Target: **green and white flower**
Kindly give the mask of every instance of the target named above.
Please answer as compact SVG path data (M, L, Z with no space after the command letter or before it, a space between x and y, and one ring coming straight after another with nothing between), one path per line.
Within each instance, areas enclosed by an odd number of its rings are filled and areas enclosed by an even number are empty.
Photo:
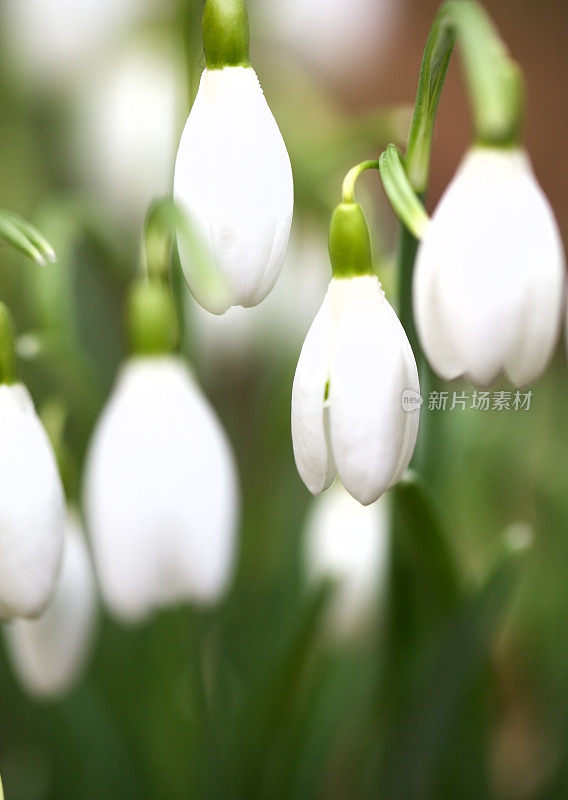
M490 384L503 371L516 386L524 386L541 374L549 361L558 338L563 310L564 254L560 235L550 206L535 178L526 152L520 148L474 147L467 154L426 229L418 254L414 280L414 296L417 327L423 348L433 368L448 381L463 375L481 387Z

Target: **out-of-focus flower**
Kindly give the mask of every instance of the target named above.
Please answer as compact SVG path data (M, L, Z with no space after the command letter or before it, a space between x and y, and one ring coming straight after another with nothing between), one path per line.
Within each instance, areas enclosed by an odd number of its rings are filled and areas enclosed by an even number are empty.
M36 620L16 620L5 628L6 645L16 674L25 689L34 697L46 698L60 695L69 689L77 679L83 667L91 646L95 627L96 609L96 593L92 568L80 525L74 514L70 513L67 520L65 546L61 569L54 594L42 615Z
M73 136L76 168L82 180L86 182L94 193L125 221L131 221L139 225L151 200L170 191L179 119L181 115L182 78L181 63L169 41L165 47L154 41L133 44L94 70L88 78L77 102Z
M251 6L251 13L256 15L270 37L284 42L309 64L315 67L325 76L339 79L359 73L385 49L392 37L404 4L403 0L335 0L331 3L327 0L256 0Z
M238 66L204 70L199 91L181 138L175 168L174 195L186 212L210 268L219 277L224 289L223 296L214 299L204 290L191 253L180 240L180 257L188 285L199 303L213 313L223 313L232 305L255 306L264 299L275 284L285 259L293 211L293 185L290 161L281 134L267 104L255 73L251 67Z
M87 519L102 596L116 616L130 622L142 619L158 607L189 600L207 604L217 601L228 586L234 564L238 510L237 480L232 451L216 416L182 359L174 355L135 357L123 367L111 397L93 435L87 461L84 496Z
M562 243L552 211L534 176L527 154L521 149L475 147L468 153L436 210L423 238L418 255L414 285L416 321L422 345L432 366L444 379L453 379L463 375L479 386L490 384L502 370L516 386L523 386L540 375L549 361L558 337L563 306L564 258Z
M14 330L7 307L0 303L0 485L2 489L0 497L0 619L6 620L15 617L35 617L43 611L53 593L62 553L65 518L64 494L55 459L48 437L37 416L30 395L23 384L14 382L15 366Z
M367 507L363 506L349 495L337 481L326 494L314 500L307 518L304 545L304 557L307 573L311 581L332 580L336 586L329 612L329 625L335 634L342 637L359 631L371 616L378 603L385 579L388 544L388 505L385 498Z
M26 75L35 81L44 83L48 81L67 82L76 79L78 70L85 67L93 56L97 55L102 48L117 40L130 24L141 19L152 5L154 0L59 0L3 0L1 6L3 27L5 34L4 46Z

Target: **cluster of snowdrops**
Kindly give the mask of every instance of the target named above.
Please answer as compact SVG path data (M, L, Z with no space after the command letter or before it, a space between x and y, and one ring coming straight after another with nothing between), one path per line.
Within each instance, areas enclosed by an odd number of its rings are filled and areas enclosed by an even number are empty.
M564 313L564 251L552 210L537 183L521 141L522 92L515 93L520 77L504 49L490 50L499 68L506 64L504 100L497 113L473 79L473 102L477 112L475 141L430 220L419 201L426 157L417 143L429 139L417 120L405 160L391 150L389 159L362 164L349 174L331 223L330 252L333 277L301 351L292 390L292 440L298 472L312 494L324 493L338 477L354 506L373 506L401 477L411 461L419 429L420 407L407 408L402 399L409 391L420 394L419 372L411 343L374 270L370 235L363 209L354 199L355 180L365 168L379 168L392 206L419 242L413 281L414 319L422 348L432 368L447 381L463 376L477 386L488 386L503 372L516 387L525 387L545 370L558 339ZM239 521L239 482L231 445L215 413L178 350L179 338L168 268L149 266L147 274L133 284L126 304L131 352L93 434L84 473L82 507L97 577L95 582L79 509L68 507L52 446L38 418L27 389L17 379L14 332L8 309L0 306L0 482L0 610L12 659L24 683L38 695L59 692L77 674L92 636L96 609L96 583L109 610L122 621L141 621L158 608L181 601L214 604L225 593L234 569ZM205 70L179 145L173 191L175 206L183 214L177 237L181 264L192 295L210 313L221 314L234 305L249 307L261 303L275 285L284 263L293 213L292 169L286 148L248 57L248 27L244 2L207 1L204 16ZM336 531L333 558L350 561L349 531ZM467 3L483 23L475 36L494 42L495 31L475 3ZM39 258L54 256L40 238L33 243ZM345 493L334 511L339 528L344 524ZM454 35L467 35L456 18Z

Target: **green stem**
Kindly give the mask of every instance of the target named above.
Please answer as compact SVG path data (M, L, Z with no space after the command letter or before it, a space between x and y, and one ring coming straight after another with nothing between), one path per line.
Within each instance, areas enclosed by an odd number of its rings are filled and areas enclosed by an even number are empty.
M522 77L519 68L510 57L494 25L482 7L473 0L449 0L440 9L434 21L424 52L414 112L406 154L406 169L411 184L418 193L424 193L427 187L434 123L439 99L456 39L460 44L465 75L468 85L474 120L474 138L477 143L492 146L512 146L520 136L524 112L524 94Z
M221 69L227 66L250 66L249 55L249 29L246 5L244 0L207 0L203 16L203 42L207 69Z
M0 384L12 384L16 382L16 368L15 337L14 326L11 313L5 304L0 302Z
M364 171L372 169L379 169L379 160L369 160L360 163L351 169L344 178L342 189L342 203L354 203L354 195L356 183L359 177Z

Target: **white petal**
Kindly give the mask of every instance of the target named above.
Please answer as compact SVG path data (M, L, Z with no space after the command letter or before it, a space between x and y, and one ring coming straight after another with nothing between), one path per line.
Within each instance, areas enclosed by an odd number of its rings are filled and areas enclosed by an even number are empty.
M221 313L230 305L255 306L269 293L279 274L286 254L293 209L293 185L290 161L278 127L266 102L253 68L227 67L221 70L204 70L197 97L183 132L177 156L174 186L174 196L183 206L200 235L209 265L226 284L229 295L223 300L210 299L208 290L203 288L201 275L196 274L194 259L180 241L180 256L188 284L199 302L214 313Z
M409 389L419 393L419 384L415 362L405 333L396 315L388 303L376 277L366 276L344 280L333 280L331 288L339 307L334 325L336 329L330 373L330 427L333 452L339 475L346 489L364 505L375 502L398 477L410 460L415 444L420 410L404 411L402 404L403 391Z
M330 486L335 476L336 471L328 441L329 431L329 414L327 405L324 401L329 374L329 367L331 340L331 322L329 296L329 291L325 297L322 305L309 330L302 348L294 379L292 393L292 439L296 464L299 474L309 490L314 494L319 494Z
M0 384L0 619L8 619L15 616L34 617L41 613L53 592L62 553L65 518L64 496L52 449L46 434L36 414L30 397L25 387L20 384L9 386Z
M135 359L125 366L95 432L88 457L85 490L86 511L101 588L106 601L117 616L130 620L142 618L157 607L187 599L202 602L214 602L223 593L231 576L234 562L238 504L236 472L231 449L217 418L182 361L175 357Z
M96 593L93 573L83 534L77 519L72 515L68 516L63 560L54 595L43 614L37 620L17 620L5 628L7 647L15 671L24 688L34 697L52 697L64 693L75 683L88 655L92 643L96 613Z
M330 611L330 624L333 632L339 636L348 635L360 628L372 613L384 584L388 545L389 514L385 497L370 506L363 506L351 496L337 481L326 493L313 502L306 523L304 550L306 568L310 581L333 580L337 585Z
M417 325L423 346L433 367L444 377L451 379L462 373L478 384L487 386L508 364L512 380L523 382L536 376L545 367L558 332L562 291L563 255L554 219L533 176L527 156L522 150L475 148L468 153L436 210L419 249L414 288ZM546 322L537 318L544 314Z

